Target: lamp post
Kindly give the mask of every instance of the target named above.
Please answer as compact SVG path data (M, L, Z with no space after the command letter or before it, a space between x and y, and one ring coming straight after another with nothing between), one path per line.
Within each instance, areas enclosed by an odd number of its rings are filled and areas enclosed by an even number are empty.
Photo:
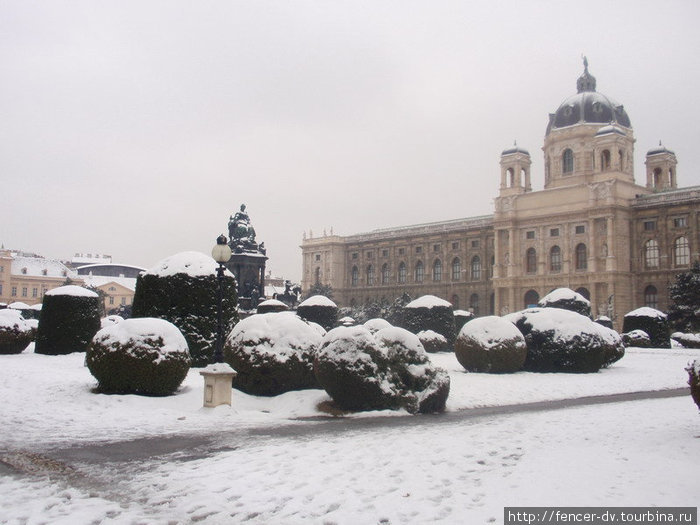
M223 363L223 331L222 314L223 292L223 283L225 268L225 264L231 259L231 250L227 243L227 238L222 234L216 239L216 244L212 250L212 256L219 265L217 269L218 293L217 325L216 344L214 358L214 363Z

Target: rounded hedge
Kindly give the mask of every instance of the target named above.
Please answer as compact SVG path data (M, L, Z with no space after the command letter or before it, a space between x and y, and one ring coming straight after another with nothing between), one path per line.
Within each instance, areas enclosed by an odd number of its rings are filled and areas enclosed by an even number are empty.
M290 391L319 387L313 368L313 359L322 337L318 330L291 312L273 312L262 314L255 314L239 322L227 338L224 348L224 359L237 373L233 382L234 387L250 395L273 396Z
M453 314L455 323L455 333L458 334L464 325L474 319L475 317L473 313L469 311L465 310L454 310Z
M382 329L392 326L388 321L382 318L374 318L370 319L364 323L364 327L366 328L373 334Z
M402 310L400 322L400 326L415 334L424 331L431 330L440 334L446 339L450 349L453 347L456 335L455 326L455 320L452 305L448 302L432 295L424 295L406 305Z
M297 306L296 312L302 319L319 324L327 331L332 329L337 325L338 307L334 302L325 296L319 295L315 295L310 297Z
M630 347L647 348L651 347L650 339L648 335L645 331L638 329L628 332L621 335L623 343L626 347Z
M580 294L566 287L556 289L549 293L538 302L538 306L544 308L559 308L575 312L587 317L592 318L590 302Z
M26 321L18 310L4 309L0 311L0 354L18 354L24 351L32 340L34 335L31 325Z
M202 367L212 362L216 343L219 285L216 273L218 265L211 257L197 252L184 252L162 260L153 268L138 277L133 301L132 318L158 318L166 320L177 326L187 341L192 361L192 366ZM237 304L237 287L235 277L227 269L222 280L222 314L224 335L228 333L238 321Z
M647 307L642 307L628 313L624 316L623 327L623 332L627 333L638 329L644 331L649 337L651 347L658 348L670 348L670 328L666 314L653 308Z
M500 317L494 316L487 316L475 319L464 326L457 337L455 344L455 356L460 363L467 371L486 373L512 373L521 369L524 365L527 353L527 348L524 336L512 323Z
M447 339L443 335L431 330L425 330L416 334L426 352L431 353L443 352L449 350Z
M283 302L275 299L269 299L258 304L256 311L259 314L274 312L281 312L289 310L288 306Z
M691 396L698 408L700 409L700 360L694 360L693 362L689 363L686 369L689 375L688 383L690 387Z
M85 351L96 333L100 328L100 302L98 294L79 286L69 285L50 290L45 294L40 321L37 329L35 353L51 355L60 355Z
M125 320L102 329L96 334L88 348L86 356L86 364L91 373L98 380L98 390L103 393L130 394L161 396L170 395L177 390L189 371L191 361L186 340L177 327L168 321L152 318L138 318Z
M612 351L610 347L616 345L617 341L610 330L575 312L556 308L533 308L507 315L505 319L513 322L525 338L528 350L523 369L527 371L540 372L562 372L589 373L598 371L606 361L606 356Z
M700 333L688 333L676 332L671 335L671 339L672 339L685 348L700 348Z

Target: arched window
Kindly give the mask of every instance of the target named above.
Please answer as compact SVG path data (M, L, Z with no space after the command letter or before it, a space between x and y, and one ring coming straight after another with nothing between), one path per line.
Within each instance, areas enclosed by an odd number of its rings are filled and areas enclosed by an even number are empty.
M534 290L529 290L524 296L524 307L526 308L530 307L537 306L539 299L539 294Z
M619 159L619 170L622 171L624 170L624 150L620 149L619 151L618 149Z
M321 271L320 267L317 267L315 270L314 281L316 285L320 284L321 280Z
M588 289L584 287L580 287L575 290L575 291L586 299L590 301L590 293Z
M452 264L452 280L455 281L459 281L461 277L461 260L457 257L453 259Z
M557 273L561 272L562 265L561 250L559 246L553 246L550 250L550 271L553 273Z
M648 269L653 268L659 268L659 249L658 242L653 239L647 241L644 245L643 258L644 263L644 267Z
M526 273L533 274L537 272L537 261L536 250L531 247L526 252Z
M374 285L375 275L374 265L369 265L367 268L367 285L370 285L368 286Z
M469 307L471 311L475 316L479 316L479 298L478 294L474 293L473 292L470 297Z
M652 285L650 285L645 288L644 293L644 303L646 307L655 308L655 310L658 306L658 293L656 287Z
M587 249L585 244L581 243L576 246L575 251L575 270L587 270Z
M454 311L455 310L459 309L460 302L459 301L459 296L455 294L451 297L451 302L453 306Z
M610 169L611 165L611 155L609 150L604 150L601 154L601 171L606 171Z
M573 151L570 149L566 149L562 155L562 174L571 174L574 170L574 160Z
M424 278L424 266L422 262L423 261L418 261L415 266L415 282L423 282Z
M351 271L351 286L356 286L358 285L359 277L359 271L357 267L358 266L353 266L352 270Z
M407 277L407 270L406 265L403 261L399 264L397 277L399 283L406 283Z
M508 168L507 171L507 187L514 187L515 185L514 171L513 168Z
M660 168L656 168L653 172L652 185L655 188L660 187L662 182L661 179L662 171Z
M440 282L442 278L442 264L440 260L439 259L434 261L433 268L433 281L438 282Z
M479 256L474 256L471 260L471 280L480 280L481 276L481 262Z
M382 284L387 284L389 283L390 275L389 266L386 262L382 267L381 274L381 280Z
M688 240L685 236L681 236L674 241L674 250L673 254L674 260L674 266L682 266L689 265L690 257L690 252Z

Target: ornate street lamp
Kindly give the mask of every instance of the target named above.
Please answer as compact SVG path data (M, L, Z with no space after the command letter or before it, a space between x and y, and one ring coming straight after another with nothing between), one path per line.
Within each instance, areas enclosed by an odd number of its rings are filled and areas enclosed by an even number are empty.
M212 256L219 265L217 269L218 293L217 328L216 343L214 357L214 363L223 363L223 325L222 321L223 285L224 273L226 269L225 264L230 260L232 252L227 243L227 239L222 233L216 240L217 243L212 250Z

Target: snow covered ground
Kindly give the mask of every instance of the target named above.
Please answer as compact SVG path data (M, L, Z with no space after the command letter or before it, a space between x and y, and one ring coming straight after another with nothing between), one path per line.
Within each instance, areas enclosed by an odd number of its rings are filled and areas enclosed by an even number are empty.
M162 398L93 394L94 380L83 364L83 354L54 357L27 353L1 357L0 455L9 461L29 451L48 455L74 445L158 436L217 436L218 449L212 454L154 457L102 464L75 462L73 474L61 473L60 465L32 476L0 475L0 523L29 523L276 523L502 523L504 506L696 506L698 501L696 472L700 454L700 415L689 396L550 410L481 415L476 417L416 416L387 411L369 414L378 424L368 427L316 420L319 404L329 399L323 391L294 392L271 398L257 398L234 391L234 407L202 408L202 380L197 370L191 371L178 395ZM628 392L671 389L687 386L686 363L700 355L696 349L630 349L621 361L595 375L519 373L501 376L465 373L452 354L433 355L435 363L449 369L452 381L448 413L475 407L496 406Z

